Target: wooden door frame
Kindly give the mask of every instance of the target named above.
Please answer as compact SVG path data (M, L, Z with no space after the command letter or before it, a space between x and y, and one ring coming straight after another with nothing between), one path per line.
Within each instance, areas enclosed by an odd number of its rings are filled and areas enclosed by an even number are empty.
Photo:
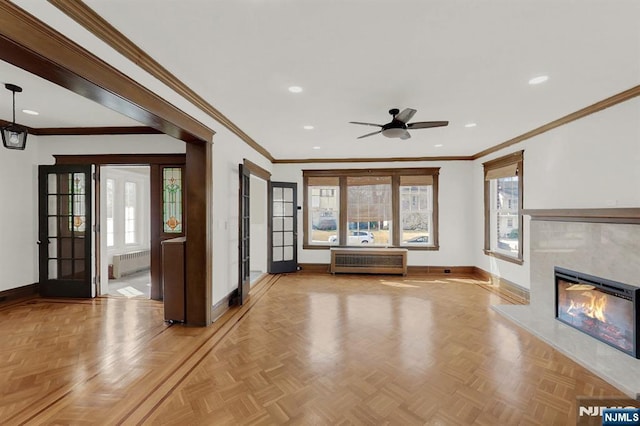
M163 295L161 278L162 272L161 242L163 238L161 234L162 224L158 219L161 215L162 201L162 195L161 170L163 166L176 166L186 168L186 154L128 154L86 155L54 155L57 165L86 164L92 164L96 166L96 175L98 175L101 166L118 165L136 165L149 166L150 194L150 221L151 283L150 298L154 300L163 300ZM96 238L96 269L100 272L100 260L99 253L100 241L99 230L101 229L100 224L99 179L98 176L95 190L96 198L96 218L95 223L99 226ZM185 202L184 234L188 228L187 224L188 207ZM175 234L176 238L182 235Z
M141 123L187 143L186 152L185 189L189 205L187 216L191 231L187 230L186 297L186 321L187 325L204 326L211 324L212 296L212 230L212 140L214 132L195 119L44 23L11 2L0 2L0 59L125 115Z
M239 290L243 287L242 257L242 253L244 249L243 245L242 226L241 222L243 219L243 207L242 198L243 194L242 189L242 181L243 169L249 176L254 176L266 181L267 191L271 177L271 173L265 169L245 158L239 168L239 187L238 189L239 213L238 234L239 232L238 251L238 286L232 297L232 303L241 305L248 295ZM249 210L249 219L250 217L250 208Z

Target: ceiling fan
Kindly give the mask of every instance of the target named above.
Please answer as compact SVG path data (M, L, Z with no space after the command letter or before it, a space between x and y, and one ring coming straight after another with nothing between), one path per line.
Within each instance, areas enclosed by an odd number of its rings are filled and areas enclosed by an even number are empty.
M391 138L409 139L411 136L408 130L413 129L440 127L448 125L448 121L437 121L419 122L407 123L413 117L417 110L410 108L406 108L401 112L398 108L389 109L389 112L393 117L392 121L383 125L371 123L359 122L350 122L350 123L377 127L381 127L381 130L364 135L357 138L360 139L382 133L383 136Z

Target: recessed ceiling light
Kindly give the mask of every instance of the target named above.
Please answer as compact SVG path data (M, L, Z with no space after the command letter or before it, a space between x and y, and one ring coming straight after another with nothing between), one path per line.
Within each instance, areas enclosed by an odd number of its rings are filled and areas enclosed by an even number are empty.
M313 130L314 128L314 126L310 125L306 125L302 127L306 130Z
M469 128L476 127L477 125L478 124L471 122L473 123L468 123L464 125L464 127Z
M533 78L528 81L529 84L531 85L535 85L540 84L547 81L549 77L546 75L542 75Z
M302 87L298 86L291 86L287 89L291 92L294 93L299 93L303 91Z
M322 149L321 148L320 146L315 146L311 149L318 150Z
M39 113L35 111L26 109L23 109L22 112L26 114L33 115L39 115Z
M443 147L443 144L438 144L434 145L434 147L438 148Z

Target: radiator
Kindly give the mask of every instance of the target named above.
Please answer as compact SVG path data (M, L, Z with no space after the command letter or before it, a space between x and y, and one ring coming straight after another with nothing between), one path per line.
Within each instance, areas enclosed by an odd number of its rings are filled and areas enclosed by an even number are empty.
M145 270L150 268L150 250L144 250L140 251L132 252L116 255L113 256L113 276L117 279L125 275L131 274L140 271Z
M359 273L392 274L399 274L406 275L407 271L407 249L372 248L362 249L356 248L350 249L335 248L331 250L331 259L330 272L334 274L337 273Z

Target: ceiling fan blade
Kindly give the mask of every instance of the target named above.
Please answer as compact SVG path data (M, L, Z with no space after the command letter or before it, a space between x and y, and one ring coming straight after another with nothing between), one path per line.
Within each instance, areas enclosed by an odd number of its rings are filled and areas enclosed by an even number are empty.
M410 133L408 131L404 131L406 132L399 137L399 138L403 140L410 139L411 137Z
M382 130L374 132L367 134L366 134L357 138L358 139L360 139L371 136L378 134L382 132Z
M352 122L354 121L348 123L355 124L364 125L378 127L384 127L381 125L372 123L358 122Z
M415 114L417 110L409 108L405 108L405 109L395 116L395 120L401 121L402 122L406 124Z
M412 129L418 129L427 128L440 127L447 126L449 122L447 121L429 121L427 122L416 122L407 124L407 128Z

